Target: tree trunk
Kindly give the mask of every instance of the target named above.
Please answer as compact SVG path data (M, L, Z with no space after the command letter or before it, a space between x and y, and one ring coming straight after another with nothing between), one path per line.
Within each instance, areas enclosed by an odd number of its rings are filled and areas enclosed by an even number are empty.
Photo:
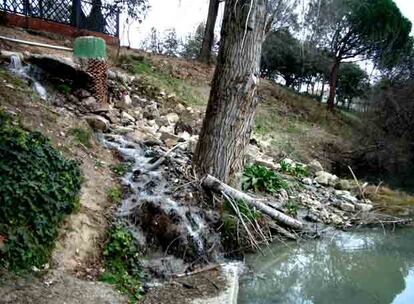
M212 48L214 41L214 31L218 13L220 0L210 0L209 7L208 15L201 49L200 51L199 60L206 63L210 63L211 59L211 54Z
M324 91L325 87L325 76L323 76L322 81L322 86L320 96L320 102L323 102Z
M195 169L199 176L210 174L224 182L233 186L239 187L239 173L243 170L245 162L244 157L246 148L249 142L254 117L258 103L257 88L260 72L260 57L265 34L266 12L265 0L253 0L247 6L245 1L235 0L227 0L226 4L221 35L221 41L217 64L212 83L209 101L198 144L194 155L193 162Z
M337 83L338 74L340 63L340 59L336 58L331 70L330 75L329 82L330 88L329 95L327 103L327 107L329 111L333 111L334 109Z

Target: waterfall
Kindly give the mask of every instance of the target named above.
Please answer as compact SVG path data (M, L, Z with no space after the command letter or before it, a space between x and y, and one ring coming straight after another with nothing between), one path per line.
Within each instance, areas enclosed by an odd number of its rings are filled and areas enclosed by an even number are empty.
M10 62L9 69L16 75L32 84L32 87L35 92L39 95L41 99L46 100L47 100L48 96L47 91L43 85L34 77L34 70L31 65L23 65L20 56L13 54L10 58Z

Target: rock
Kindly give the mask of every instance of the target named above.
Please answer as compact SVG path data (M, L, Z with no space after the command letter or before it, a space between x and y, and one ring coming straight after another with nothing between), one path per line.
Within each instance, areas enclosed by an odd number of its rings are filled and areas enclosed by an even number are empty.
M295 162L291 159L287 158L284 159L280 162L283 163L294 168L296 166Z
M115 103L115 107L122 109L127 109L131 107L132 106L132 102L131 98L128 94L124 94L123 96L122 94L121 100L116 101Z
M194 153L199 139L199 136L197 135L193 136L192 135L188 143L188 149L193 153Z
M316 171L316 176L315 181L320 184L326 186L334 185L338 179L338 177L337 176L324 171L318 171L317 173Z
M373 206L369 204L361 203L356 203L355 206L356 209L361 211L364 212L370 212L368 211L372 210Z
M82 99L81 104L81 105L85 106L88 110L93 111L97 110L99 107L99 103L98 103L96 98L92 96Z
M185 141L189 141L191 139L191 135L187 132L183 132L179 134L178 133L178 137L183 140Z
M186 111L186 110L185 106L180 103L178 103L175 109L178 113L182 113Z
M131 132L134 132L134 128L121 126L116 127L114 130L113 130L115 134L118 134L123 135L127 134Z
M169 133L175 136L177 137L175 138L180 138L174 134L174 129L171 125L169 126L161 126L158 131L161 133Z
M110 124L108 120L101 116L97 115L91 115L84 117L84 118L93 130L103 132L108 131L110 127Z
M179 120L179 115L176 113L170 113L166 115L166 118L170 124L176 124Z
M312 179L307 177L302 179L302 183L306 185L312 185L313 183Z
M165 116L161 116L156 119L156 123L160 126L165 126L165 127L169 125L170 123L167 117Z
M158 108L156 103L154 102L150 104L145 106L143 110L143 116L144 118L149 120L153 120L159 117L160 116Z
M342 179L338 181L335 185L335 189L342 190L350 190L352 187L351 183L347 180L342 180Z
M176 141L177 144L180 138L172 133L161 131L161 135L160 139L165 142L167 140L172 140Z
M130 115L126 112L122 112L121 117L121 122L124 124L133 124L135 122L135 118Z
M340 205L340 209L344 211L350 212L354 212L355 210L355 206L353 204L349 203L342 202Z
M312 160L307 166L308 170L311 174L314 174L319 171L324 171L324 170L320 162L316 160Z
M341 217L336 214L332 213L330 215L330 219L333 224L336 225L342 225L343 223L343 221Z
M148 105L148 100L144 98L139 96L139 95L134 94L133 96L132 94L132 100L134 105L139 105L137 106L144 107L147 103Z
M79 105L80 104L80 100L74 95L70 94L67 98L67 101L73 104Z
M334 194L338 197L350 203L355 204L359 202L359 200L348 191L340 190L335 190Z
M279 192L279 196L282 200L287 201L289 200L289 196L287 191L285 189L281 189L277 192Z
M74 91L74 95L80 99L84 99L89 97L93 95L88 91L84 89L77 89Z

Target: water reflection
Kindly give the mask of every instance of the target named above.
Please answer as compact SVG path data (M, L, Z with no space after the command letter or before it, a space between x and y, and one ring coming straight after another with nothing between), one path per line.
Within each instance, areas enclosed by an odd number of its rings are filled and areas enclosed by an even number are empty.
M414 230L407 229L384 235L382 230L365 232L349 233L341 233L321 240L305 242L301 244L278 245L269 249L265 257L257 255L248 257L246 262L254 270L241 283L239 303L260 304L279 303L334 304L349 303L380 304L399 303L397 304L414 303Z

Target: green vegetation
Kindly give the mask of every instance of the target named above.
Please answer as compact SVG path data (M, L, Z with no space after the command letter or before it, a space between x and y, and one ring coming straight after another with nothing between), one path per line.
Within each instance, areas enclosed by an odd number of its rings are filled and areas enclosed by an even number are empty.
M91 140L93 135L93 134L90 129L80 128L73 128L69 130L69 135L73 136L76 140L79 143L83 145L88 148L91 148L92 146Z
M143 292L141 281L143 274L138 260L139 254L139 250L135 240L129 231L128 231L119 224L115 224L109 231L108 243L105 246L103 254L105 261L105 267L106 271L101 275L101 280L107 283L116 285L120 291L129 295L131 303L136 303L141 299Z
M117 204L119 204L122 200L122 190L117 187L113 187L109 189L107 193L108 197L112 203Z
M263 166L257 165L250 165L245 169L242 181L242 189L246 191L247 190L252 190L255 192L262 192L273 193L278 190L288 188L288 184L284 181L273 171Z
M297 164L293 165L283 160L283 161L280 162L281 168L281 172L294 176L299 177L306 177L310 175L309 171L308 170L305 166L301 164Z
M66 96L67 96L71 93L72 89L70 86L64 83L62 84L60 84L57 89L58 89L59 92Z
M295 200L290 199L284 206L286 214L287 214L293 217L296 217L299 209L299 205L297 201Z
M131 168L131 164L129 163L118 163L120 164L112 165L111 164L111 169L117 176L121 177L125 175L130 169Z
M10 116L0 111L0 181L0 236L5 239L5 245L0 252L0 266L16 271L27 270L33 266L40 267L48 261L55 241L58 235L58 229L65 216L71 213L79 207L79 195L82 179L81 172L76 162L65 159L62 154L53 148L48 139L38 132L31 132L24 129L12 120Z

